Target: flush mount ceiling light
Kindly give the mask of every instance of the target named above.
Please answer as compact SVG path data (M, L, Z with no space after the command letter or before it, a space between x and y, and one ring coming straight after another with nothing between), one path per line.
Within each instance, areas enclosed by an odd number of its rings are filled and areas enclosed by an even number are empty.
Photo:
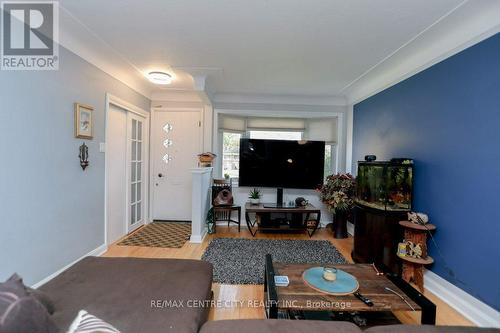
M163 72L157 71L153 71L148 73L148 78L151 82L155 84L166 85L170 84L172 81L172 77L170 74Z

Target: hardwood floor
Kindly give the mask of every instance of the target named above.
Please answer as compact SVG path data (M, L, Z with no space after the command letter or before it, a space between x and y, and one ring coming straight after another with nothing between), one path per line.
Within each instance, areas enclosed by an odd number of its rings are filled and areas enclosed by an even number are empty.
M229 227L222 225L217 225L217 234L207 236L202 244L193 244L188 242L181 248L158 248L125 246L111 245L108 250L103 256L115 257L175 258L200 259L210 240L217 237L253 238L243 225L239 234L236 226ZM214 299L225 304L225 302L242 301L246 305L250 302L263 302L263 285L226 285L213 283ZM266 318L263 309L259 307L238 306L238 307L219 307L211 309L209 320L234 319L259 319ZM474 326L472 323L430 292L423 293L437 305L437 325L451 325ZM325 229L319 229L311 239L318 240L329 240L348 260L353 261L350 254L353 246L353 238L337 240L333 238L330 232ZM305 233L303 234L257 234L256 238L267 239L310 239ZM416 324L420 322L420 315L409 312L399 312L395 315L404 323Z

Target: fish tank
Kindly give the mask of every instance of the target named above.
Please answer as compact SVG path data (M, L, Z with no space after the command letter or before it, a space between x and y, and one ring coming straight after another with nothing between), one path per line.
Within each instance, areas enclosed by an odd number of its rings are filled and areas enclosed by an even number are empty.
M362 161L358 162L357 186L356 203L363 206L376 209L388 211L412 211L413 178L414 164L412 159L393 159L390 161L378 161L368 162Z

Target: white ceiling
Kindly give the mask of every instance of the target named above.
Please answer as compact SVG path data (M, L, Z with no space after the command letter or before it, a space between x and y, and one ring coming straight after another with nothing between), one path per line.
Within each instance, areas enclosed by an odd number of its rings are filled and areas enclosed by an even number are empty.
M166 89L174 90L193 90L193 79L188 73L209 74L212 91L220 93L293 95L310 96L341 96L355 83L400 48L464 3L463 0L229 0L61 0L62 14L70 17L94 37L85 40L89 48L112 49L118 61L113 63L123 71L135 71L136 77L152 69L165 69L174 75L174 83ZM67 18L61 20L61 35L73 28Z

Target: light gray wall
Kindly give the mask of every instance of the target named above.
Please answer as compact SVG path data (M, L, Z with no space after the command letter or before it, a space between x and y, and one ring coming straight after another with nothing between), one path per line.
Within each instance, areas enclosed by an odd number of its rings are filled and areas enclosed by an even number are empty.
M0 71L0 281L16 272L24 277L27 284L36 283L59 269L104 244L104 154L99 152L99 142L104 142L105 132L105 94L108 92L145 110L150 110L150 100L134 91L66 49L60 48L60 66L58 71ZM84 140L74 139L73 102L85 103L94 107L94 139L85 141L89 147L90 165L84 172L79 165L78 148Z

